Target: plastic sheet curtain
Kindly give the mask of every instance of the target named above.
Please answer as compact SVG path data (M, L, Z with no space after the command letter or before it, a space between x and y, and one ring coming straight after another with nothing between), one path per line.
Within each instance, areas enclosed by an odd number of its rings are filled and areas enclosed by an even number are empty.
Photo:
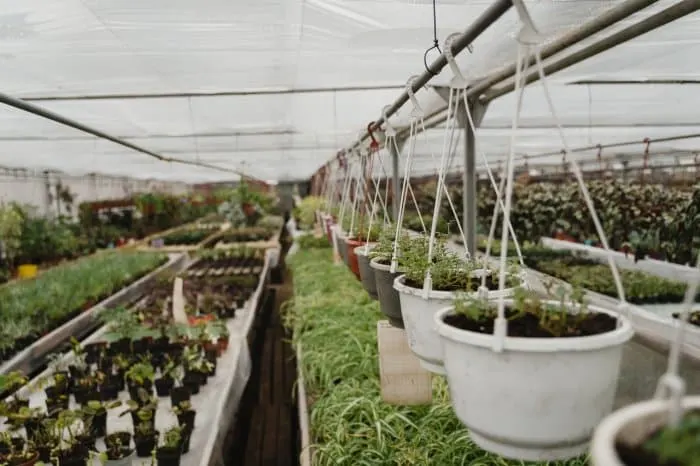
M431 2L422 0L239 0L151 0L0 0L0 90L163 154L239 170L265 180L301 180L309 177L319 166L355 139L359 131L400 93L407 77L422 71L424 50L432 44ZM691 75L700 44L700 17L693 15L553 76L558 85L555 97L565 124L581 134L581 141L606 142L608 136L624 138L659 134L669 122L690 125L696 104L680 87L618 86L612 87L571 85L581 79L679 78ZM235 174L166 163L15 110L0 106L0 166L61 170L77 174L98 172L120 176L201 182L235 179ZM466 75L478 77L512 60L516 13L511 11L475 41L473 53L465 52L457 58ZM563 33L620 1L600 0L536 1L528 2L536 22L548 30ZM441 41L450 33L464 30L491 2L487 0L438 1L438 35ZM499 128L509 107L508 95L492 103L483 124L485 151L491 157L502 157L505 141ZM543 102L534 90L525 105L524 125L547 125ZM549 130L536 131L519 150L535 152L549 151L554 143ZM426 112L445 104L432 90L416 94ZM662 0L616 28L639 20L674 2ZM391 119L397 128L408 123L408 109ZM288 94L289 89L314 91Z

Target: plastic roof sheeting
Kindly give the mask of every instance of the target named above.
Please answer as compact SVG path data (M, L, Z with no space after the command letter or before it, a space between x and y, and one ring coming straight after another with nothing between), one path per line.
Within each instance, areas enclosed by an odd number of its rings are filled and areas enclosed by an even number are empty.
M188 0L0 0L0 91L22 98L41 99L34 103L164 155L214 164L269 180L305 179L341 147L345 147L398 95L409 76L423 71L423 53L432 43L432 4L424 0L204 0L196 3ZM679 78L698 74L693 67L700 48L700 17L697 13L555 75L555 105L579 144L658 135L673 130L690 133L697 101L685 86L574 86L565 84L580 79ZM58 169L71 173L99 172L126 176L195 182L237 178L230 173L164 162L8 107L0 107L0 165ZM457 57L468 76L478 77L515 59L516 14L511 10L474 42L474 51ZM536 23L554 37L596 15L619 0L527 1ZM482 147L489 157L501 158L508 140L508 125L513 102L509 95L492 102L483 125ZM450 33L464 30L492 1L488 0L438 0L439 45ZM551 125L537 83L527 90L523 125ZM531 129L522 139L517 151L532 153L559 149L554 131ZM416 94L427 112L445 103L431 90ZM674 3L662 0L615 28L623 27ZM442 144L442 130L428 131L437 158ZM405 125L411 108L405 107L390 121L397 126ZM129 94L160 94L158 98L118 98ZM448 69L434 81L442 84L450 78ZM339 88L368 86L392 88L344 90ZM288 93L290 89L336 91ZM99 96L114 97L86 100L76 97Z

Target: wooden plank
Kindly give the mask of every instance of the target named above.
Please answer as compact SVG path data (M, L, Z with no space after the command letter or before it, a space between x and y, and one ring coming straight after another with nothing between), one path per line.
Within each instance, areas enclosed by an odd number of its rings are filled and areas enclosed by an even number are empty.
M292 430L295 424L292 419L293 407L289 404L285 403L280 405L279 406L279 425L277 449L277 455L278 457L277 466L292 466L296 461L296 454L293 442L293 435Z
M377 335L379 354L379 359L381 394L383 401L397 405L419 405L432 403L432 378L430 372L422 368L417 358L410 350L404 330L392 326L385 320L377 322Z
M245 466L262 466L262 454L264 435L265 411L258 406L254 411L251 421L245 453L245 458L244 462Z

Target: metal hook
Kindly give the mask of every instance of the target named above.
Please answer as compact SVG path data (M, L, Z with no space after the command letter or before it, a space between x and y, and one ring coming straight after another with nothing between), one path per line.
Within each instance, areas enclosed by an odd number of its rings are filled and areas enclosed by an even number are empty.
M371 151L374 151L379 150L379 143L375 137L373 133L373 129L372 128L376 122L372 121L367 125L367 131L371 139L370 145L369 147Z

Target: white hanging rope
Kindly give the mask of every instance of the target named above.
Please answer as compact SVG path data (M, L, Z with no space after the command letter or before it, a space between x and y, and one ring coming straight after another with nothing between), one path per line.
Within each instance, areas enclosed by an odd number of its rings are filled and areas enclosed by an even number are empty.
M509 231L507 226L510 219L513 185L515 141L518 127L522 104L522 97L519 93L525 92L521 80L521 70L523 66L523 60L527 61L529 57L529 47L518 44L517 54L515 84L515 92L518 97L512 121L509 151L507 161L505 195L504 215L502 229L502 234L499 269L499 286L500 296L498 300L497 315L494 325L493 351L502 352L507 332L507 321L505 317L505 302L504 293L506 277L507 250Z
M357 153L359 160L359 168L357 178L355 181L355 192L354 196L352 200L352 206L350 228L349 227L348 237L351 238L353 234L354 230L356 213L357 213L357 203L360 196L361 190L361 186L364 181L364 171L366 160L359 152Z
M372 230L377 208L377 201L380 200L384 213L384 222L387 222L387 214L385 201L381 197L381 192L379 184L379 180L381 180L381 170L378 170L376 180L372 173L370 175L373 182L375 192L371 210L367 236L367 240L364 247L364 253L368 255L369 249L369 240ZM381 150L377 150L376 153L379 164L383 170L384 164L382 157ZM392 129L388 122L386 118L387 126L387 130ZM386 149L386 143L385 145L385 151ZM387 187L388 185L388 179L387 181Z
M354 164L348 160L346 160L344 169L345 171L344 187L340 205L340 209L338 221L338 225L342 234L343 232L343 225L344 217L351 187L351 183L353 175L354 169Z
M620 302L617 308L621 311L627 311L628 307L626 301L624 289L619 271L614 259L605 233L596 211L595 206L584 181L582 172L578 163L571 155L570 148L568 144L560 121L557 115L548 86L542 62L539 45L535 49L536 65L547 103L553 118L566 155L567 160L569 160L587 206L590 212L595 228L607 257L608 263L611 269Z

